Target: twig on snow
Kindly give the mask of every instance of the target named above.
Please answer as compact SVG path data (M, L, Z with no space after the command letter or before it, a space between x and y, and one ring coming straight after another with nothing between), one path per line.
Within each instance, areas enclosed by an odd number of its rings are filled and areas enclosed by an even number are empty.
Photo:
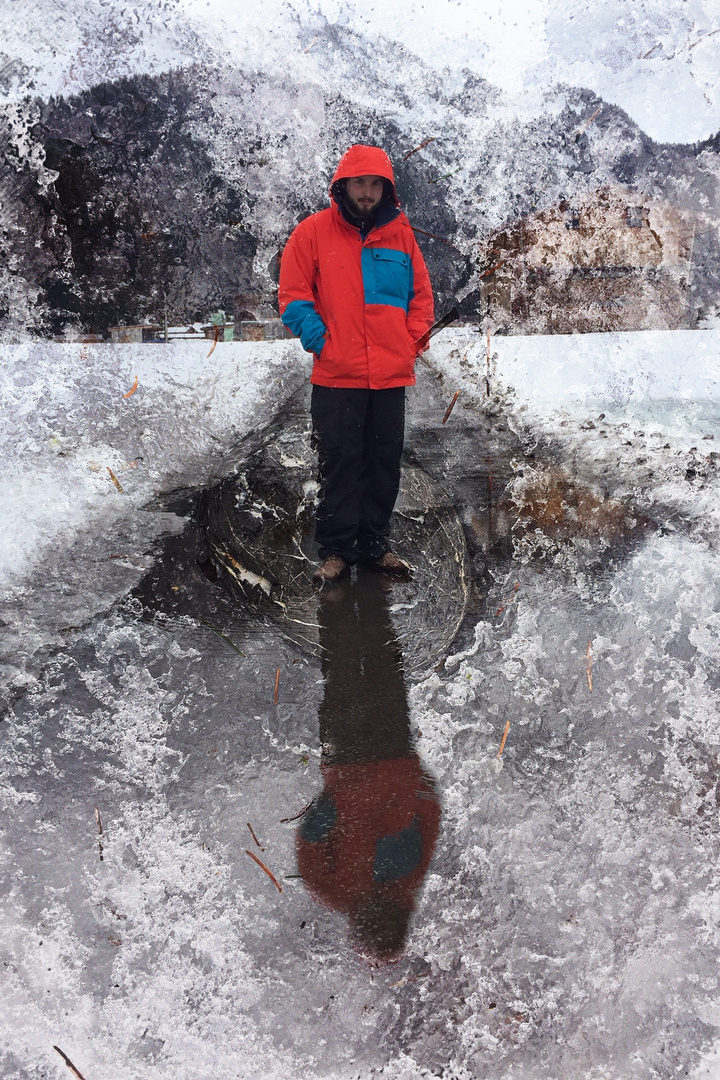
M410 156L414 155L417 152L432 142L437 140L437 136L426 139L422 142L403 156L403 161L408 160Z
M265 849L260 843L253 829L252 825L248 821L247 826L253 839L257 846L263 852Z
M443 417L442 422L443 426L447 422L460 395L462 391L458 390L453 397L451 402L446 411Z
M78 1080L85 1080L85 1079L80 1072L65 1053L56 1045L53 1044L53 1048L62 1058L67 1066L72 1072Z
M282 887L270 869L266 866L264 862L257 857L254 853L247 849L245 849L245 853L261 868L270 879L281 894L283 893Z
M211 356L219 340L220 336L220 326L216 325L214 329L213 343L209 352L207 355L206 359Z
M288 823L298 819L304 815L310 807L311 803L308 803L300 812L295 815L291 817L280 819L280 823Z
M581 129L577 132L576 137L576 141L579 139L592 122L601 111L602 106L599 106L593 113Z
M123 489L117 477L110 467L106 467L112 481L119 493L123 493Z
M592 639L588 641L586 652L587 662L586 674L589 691L592 692L593 688L592 668L593 664Z

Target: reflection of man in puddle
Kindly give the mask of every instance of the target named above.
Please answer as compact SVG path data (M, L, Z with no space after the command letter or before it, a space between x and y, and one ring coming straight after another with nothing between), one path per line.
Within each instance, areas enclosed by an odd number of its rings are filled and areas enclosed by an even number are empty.
M280 312L284 323L313 355L311 412L319 459L321 493L315 537L322 562L314 577L319 583L338 580L357 561L391 573L406 573L409 567L388 549L389 520L398 494L404 430L405 387L415 384L414 365L433 320L433 298L428 274L409 222L399 207L390 160L381 148L357 145L350 148L339 163L331 185L331 207L307 218L294 230L283 253L279 289Z
M324 791L309 807L297 832L298 868L308 888L323 904L348 914L362 950L380 958L390 959L402 950L417 893L427 871L437 837L440 811L434 784L412 749L401 651L388 617L386 582L375 575L359 573L358 580L323 594L319 614L323 654L324 698L319 711Z

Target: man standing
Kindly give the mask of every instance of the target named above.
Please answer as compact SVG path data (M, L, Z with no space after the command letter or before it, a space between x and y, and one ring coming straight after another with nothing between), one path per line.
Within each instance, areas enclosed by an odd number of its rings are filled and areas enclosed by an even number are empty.
M389 573L406 574L410 567L389 550L389 521L398 494L404 430L405 387L415 384L414 363L425 346L433 317L433 299L428 273L406 216L399 208L391 162L381 148L354 144L342 157L331 183L331 207L302 221L292 233L282 257L279 290L281 320L313 355L311 415L318 453L321 488L315 537L322 562L314 577L320 583L333 582L346 573L358 561Z

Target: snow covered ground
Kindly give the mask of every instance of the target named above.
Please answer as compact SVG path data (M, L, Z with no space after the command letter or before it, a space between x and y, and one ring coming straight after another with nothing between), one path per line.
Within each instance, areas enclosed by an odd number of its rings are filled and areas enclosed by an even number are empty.
M218 343L209 357L205 341L160 345L62 345L45 343L0 347L2 418L0 440L3 480L0 496L0 590L5 606L5 625L0 632L7 685L21 679L24 656L55 640L63 627L80 625L121 596L138 581L149 564L147 554L155 538L183 527L177 516L159 509L144 509L156 496L186 487L204 486L223 473L225 457L257 436L310 372L305 353L294 344ZM29 575L41 586L29 595L23 585Z
M2 350L4 499L2 560L4 684L2 815L0 838L1 1075L9 1080L69 1075L52 1045L58 1045L88 1080L311 1077L583 1078L716 1078L718 1073L720 687L717 441L720 437L720 332L492 339L488 395L486 341L470 329L445 331L429 353L441 395L463 392L441 436L450 440L480 417L512 430L519 451L507 467L516 507L549 477L561 476L648 524L637 536L579 521L575 533L530 523L505 559L488 558L487 598L439 670L431 669L407 690L419 754L439 783L443 804L441 834L403 960L373 967L353 952L342 917L318 907L295 875L293 823L283 823L320 790L317 708L323 690L319 666L272 630L233 638L245 657L193 618L147 619L132 590L156 557L158 540L183 529L182 515L162 508L173 489L202 487L242 462L276 412L307 377L307 362L295 343L219 344L208 359L205 346L7 346ZM243 854L252 844L246 822L254 826L283 893ZM502 759L496 755L507 720L511 725ZM273 704L273 677L281 670L279 704Z

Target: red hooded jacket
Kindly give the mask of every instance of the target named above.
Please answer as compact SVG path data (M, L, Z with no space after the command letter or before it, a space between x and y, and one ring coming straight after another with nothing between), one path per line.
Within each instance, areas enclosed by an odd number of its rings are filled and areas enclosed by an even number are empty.
M398 207L391 161L382 149L355 144L343 156L332 180L369 175L381 176L392 184L394 205L382 202L374 225L363 240L360 229L347 222L333 197L332 206L302 221L291 234L282 256L279 289L280 314L284 323L315 358L310 382L324 386L380 389L415 384L414 363L426 343L421 339L433 322L433 299L429 276L406 215Z

